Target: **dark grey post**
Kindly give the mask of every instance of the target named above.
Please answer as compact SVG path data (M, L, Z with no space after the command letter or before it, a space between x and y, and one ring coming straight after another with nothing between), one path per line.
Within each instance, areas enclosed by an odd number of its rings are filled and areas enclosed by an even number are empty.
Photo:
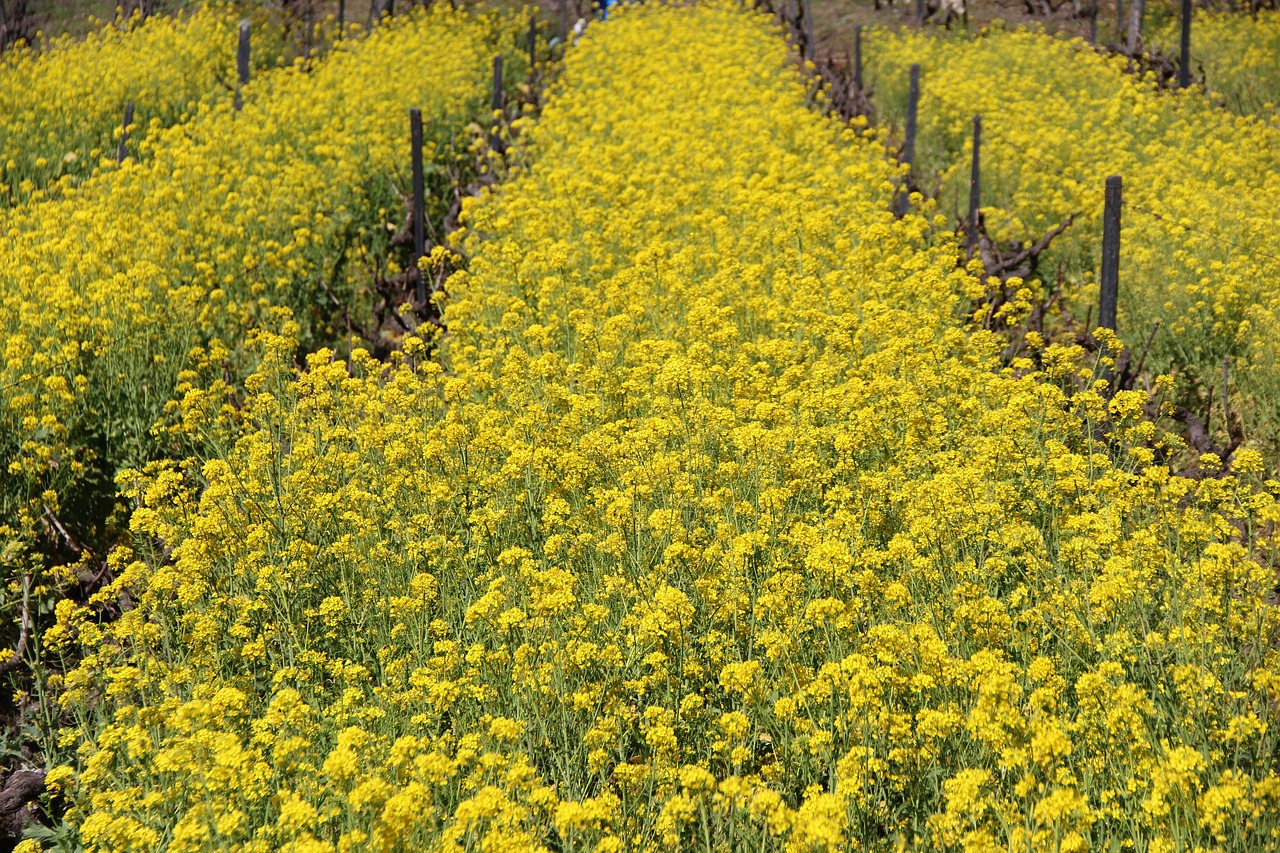
M978 221L980 205L980 155L981 133L981 114L973 116L973 143L968 221L967 238L968 253L971 257L978 244Z
M237 57L237 66L239 83L243 86L249 82L250 72L250 21L242 20L239 26L239 37Z
M1184 89L1189 88L1191 82L1190 65L1190 48L1192 17L1192 0L1182 0L1182 16L1181 47L1179 71L1179 88Z
M494 56L493 61L493 78L491 100L491 108L494 110L502 109L504 92L503 89L503 56L500 54Z
M1116 323L1120 245L1122 190L1122 176L1115 175L1106 178L1103 224L1103 241L1100 277L1100 289L1098 326L1116 330Z
M536 16L530 15L530 25L528 37L529 63L529 72L531 78L537 65L537 42L538 24Z
M423 141L421 112L419 108L410 109L413 208L411 212L413 237L413 268L416 279L416 293L418 305L425 305L426 301L425 279L417 263L425 255L425 201L422 148Z
M568 16L568 0L560 0L559 6L560 20L560 25L561 51L563 52L566 46L569 31Z
M117 164L121 164L127 155L128 129L133 120L134 110L134 106L133 102L127 102L124 111L121 138L118 147L116 159Z
M314 5L308 2L306 14L304 60L310 61L312 54L312 49L314 38Z
M855 85L860 93L863 88L863 78L862 35L862 25L857 25L855 29L854 54L854 79Z
M1143 35L1143 28L1145 5L1145 0L1130 0L1129 25L1127 35L1127 51L1130 56L1137 57L1141 51Z
M802 10L803 20L804 50L803 54L806 59L814 60L816 56L816 52L814 42L814 32L812 6L811 0L803 0Z
M924 23L925 13L925 0L916 0L916 5L915 22L917 28L922 28Z
M1090 44L1097 46L1097 34L1098 4L1099 0L1093 0L1090 12L1089 35Z
M912 64L910 71L910 79L905 126L905 139L900 162L905 163L909 168L906 180L907 184L897 199L896 212L899 216L905 215L909 207L909 196L910 168L913 164L915 143L918 123L917 118L920 89L920 70L918 64Z
M339 0L338 13L339 35L340 38L345 35L345 10L346 0Z
M250 70L250 23L247 19L241 21L239 27L239 37L237 55L238 84L235 96L235 109L240 110L242 103L241 88L249 82Z

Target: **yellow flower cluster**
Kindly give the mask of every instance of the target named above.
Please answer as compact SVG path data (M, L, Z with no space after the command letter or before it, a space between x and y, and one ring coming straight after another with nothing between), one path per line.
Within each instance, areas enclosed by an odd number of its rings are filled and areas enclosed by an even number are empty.
M1221 98L1228 108L1242 114L1254 114L1276 125L1280 122L1280 10L1260 10L1254 15L1198 9L1193 17L1191 46L1193 71L1197 76L1203 73L1205 86L1213 96ZM1178 57L1180 48L1180 22L1172 21L1151 34L1150 45L1168 57Z
M1213 418L1220 418L1223 358L1230 357L1231 409L1244 412L1251 434L1273 455L1280 447L1280 298L1270 284L1280 273L1280 254L1275 250L1273 205L1280 188L1280 128L1222 111L1198 92L1156 92L1154 81L1126 74L1123 59L1102 57L1082 41L1053 38L1036 32L994 30L971 41L877 31L869 37L867 79L874 82L877 106L888 117L902 116L909 65L922 65L920 168L926 185L935 170L941 173L941 205L949 214L967 210L973 114L983 115L983 207L988 226L1002 240L1033 241L1074 213L1078 218L1054 243L1041 268L1050 286L1061 271L1067 306L1079 322L1096 302L1105 176L1118 174L1124 178L1119 310L1120 334L1139 350L1156 319L1162 322L1148 364L1182 379L1180 399L1202 414L1216 402Z
M294 66L263 75L245 87L243 111L235 112L228 99L202 104L192 120L154 133L141 142L143 156L93 176L59 198L10 208L0 238L0 577L0 608L6 625L16 625L24 573L35 576L37 601L46 594L42 562L50 548L68 555L85 546L101 556L115 535L97 528L112 512L115 470L166 454L165 428L181 416L170 403L207 377L235 380L253 370L242 345L249 329L289 307L310 341L336 339L336 302L360 318L371 265L403 218L409 185L409 107L422 108L432 221L444 215L454 139L465 149L468 123L487 112L489 67L501 37L498 20L442 11L395 20L366 38L344 42L309 70Z
M1044 346L1042 373L1025 357L1003 368L995 335L964 330L962 305L982 292L924 202L900 221L888 213L898 171L876 136L819 115L768 18L727 3L631 8L587 29L520 153L528 166L466 206L458 248L469 266L449 279L445 335L408 339L390 363L318 351L296 370L291 330L256 337L261 364L237 413L193 389L182 408L194 442L238 424L236 439L199 456L122 474L136 546L112 553L117 580L86 607L63 601L48 644L84 655L61 688L70 813L87 850L893 850L1252 850L1280 845L1280 781L1276 769L1280 613L1272 599L1276 497L1245 478L1180 479L1152 461L1146 392L1105 393L1071 347ZM96 608L127 601L110 623Z
M68 187L96 170L102 160L115 157L126 102L135 103L132 138L141 137L150 126L169 126L196 112L200 104L210 105L229 98L236 80L237 17L231 7L216 3L176 16L153 16L144 23L135 18L106 24L83 41L61 36L41 50L17 49L0 56L0 206L43 198L53 186ZM258 68L278 63L279 37L258 27L251 59Z

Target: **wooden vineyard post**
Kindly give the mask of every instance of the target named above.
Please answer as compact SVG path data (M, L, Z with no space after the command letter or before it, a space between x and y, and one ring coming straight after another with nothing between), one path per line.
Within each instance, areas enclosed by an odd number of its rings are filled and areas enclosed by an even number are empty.
M863 92L863 62L862 39L862 25L855 26L854 43L854 82L856 87L859 92Z
M915 11L915 24L916 28L921 29L923 28L925 16L925 0L916 0Z
M1142 49L1142 36L1145 0L1131 0L1130 4L1129 23L1127 35L1127 50L1130 56L1137 57Z
M237 57L238 82L242 86L246 85L250 78L250 23L247 19L241 21L239 27L239 35Z
M308 63L311 58L314 39L314 4L308 1L306 12L304 58Z
M1192 0L1182 0L1181 9L1182 18L1181 25L1181 38L1178 83L1180 89L1188 89L1191 83L1190 64L1190 48L1192 17Z
M538 24L536 16L531 15L528 37L529 67L529 75L532 79L537 63L537 46Z
M411 139L412 183L413 200L411 213L413 238L413 269L416 282L416 298L418 305L425 306L426 302L425 276L418 265L425 252L425 199L422 148L423 140L421 112L419 108L411 108L410 113Z
M493 61L493 77L491 97L491 106L492 110L499 110L503 108L504 93L503 90L503 56L499 54L494 56Z
M803 19L802 24L804 41L802 55L804 59L814 60L816 56L814 41L814 32L812 6L811 0L802 0L801 8Z
M1098 10L1098 0L1094 0L1090 10L1089 31L1089 38L1090 44L1096 46L1098 37L1097 30Z
M123 162L127 155L128 130L133 121L134 109L134 102L126 102L124 110L122 128L120 140L117 151L116 161L118 165Z
M973 116L973 142L967 236L968 256L972 257L978 245L978 226L980 203L980 154L981 132L981 114Z
M250 70L250 23L247 19L241 21L239 27L239 37L237 53L237 62L238 82L235 97L235 109L239 110L242 106L242 96L241 89L249 82Z
M1115 175L1106 178L1103 223L1103 239L1100 280L1098 327L1116 330L1116 324L1120 246L1122 191L1122 176Z
M568 20L568 0L560 0L559 6L560 24L561 56L567 47L567 42L569 29Z
M920 70L918 64L912 64L910 71L910 79L905 126L905 139L900 162L909 166L902 190L896 201L895 212L899 217L905 215L909 208L909 199L911 174L914 158L914 150L918 124L917 118L920 89Z
M338 11L338 20L339 38L345 37L345 12L346 0L339 0Z

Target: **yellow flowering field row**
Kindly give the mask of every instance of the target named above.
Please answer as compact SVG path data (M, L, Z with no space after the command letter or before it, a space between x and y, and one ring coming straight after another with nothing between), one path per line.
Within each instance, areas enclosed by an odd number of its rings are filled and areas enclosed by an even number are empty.
M59 37L40 50L15 49L0 56L0 206L44 197L52 186L70 186L115 157L126 101L135 103L133 137L142 136L153 123L162 127L184 120L202 105L230 99L236 80L237 16L233 7L215 1L183 14L106 23L84 40ZM256 27L251 55L255 70L281 62L279 34Z
M1191 46L1193 72L1198 76L1203 72L1203 81L1211 96L1220 98L1230 110L1243 114L1253 114L1275 125L1280 122L1280 10L1263 8L1254 15L1197 9L1193 18ZM1170 57L1178 57L1180 48L1180 22L1172 21L1152 33L1149 46Z
M88 850L291 850L1247 850L1280 844L1275 710L1280 694L1273 528L1280 506L1256 481L1261 455L1241 452L1232 477L1190 480L1154 462L1144 390L1107 397L1077 348L1029 341L1035 355L1001 367L1001 339L963 326L964 305L983 292L927 202L899 221L888 212L898 170L877 138L807 108L809 93L769 18L728 3L630 8L587 30L526 140L526 167L466 206L458 246L469 265L449 280L443 335L409 339L389 364L317 351L297 370L291 326L256 338L263 362L238 412L195 390L183 400L183 424L204 454L121 474L136 546L112 554L118 578L86 607L63 601L47 644L83 655L61 685L60 765L49 776Z
M983 114L983 204L988 226L1002 240L1033 241L1074 213L1076 221L1055 241L1041 271L1044 295L1064 263L1066 306L1079 323L1097 299L1105 176L1124 176L1119 312L1120 334L1140 351L1155 321L1161 321L1148 365L1178 376L1180 402L1222 424L1222 359L1229 357L1230 408L1236 418L1243 412L1248 435L1273 455L1280 446L1280 297L1270 285L1280 273L1280 252L1276 252L1274 200L1280 191L1280 128L1223 111L1198 92L1156 92L1154 82L1125 73L1123 59L1101 57L1082 41L1055 38L1034 32L992 30L972 41L876 31L868 38L868 79L875 87L878 109L891 120L901 118L910 63L922 65L919 153L924 184L941 172L941 206L951 215L967 209L972 115Z
M235 112L227 99L201 105L193 120L156 132L142 142L143 157L98 174L54 200L11 208L0 241L0 603L5 645L16 643L24 575L37 602L48 598L50 556L99 560L121 531L112 521L115 470L161 456L183 437L168 430L182 419L171 402L211 376L234 384L253 369L243 345L249 330L282 312L298 318L306 346L339 338L339 303L358 318L370 302L365 289L374 263L405 215L404 194L409 193L409 107L423 112L429 216L438 224L449 204L447 164L472 136L468 123L487 114L490 62L507 28L496 19L443 12L394 20L363 39L344 42L306 72L297 65L262 76L245 87L243 111Z

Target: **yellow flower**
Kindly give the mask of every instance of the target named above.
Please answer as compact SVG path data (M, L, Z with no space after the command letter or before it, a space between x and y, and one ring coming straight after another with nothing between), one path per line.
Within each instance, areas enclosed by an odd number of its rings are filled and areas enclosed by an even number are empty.
M261 98L281 97L278 158L258 177L262 212L230 217L246 234L194 243L216 272L188 298L210 330L163 433L174 456L120 473L132 545L108 556L116 580L87 604L59 609L59 651L78 661L58 693L78 774L69 812L88 851L137 847L181 836L192 847L479 850L758 849L1081 850L1100 839L1207 850L1264 848L1280 826L1274 711L1280 680L1269 650L1280 626L1274 591L1275 489L1258 477L1176 477L1143 431L1154 396L1111 393L1080 345L1053 339L1013 370L1003 337L972 323L971 301L987 291L929 199L900 219L890 209L900 171L881 131L817 112L769 16L716 0L707 4L629 6L584 31L503 161L464 134L438 137L492 166L492 183L462 201L441 321L386 357L320 346L310 297L287 266L358 282L363 255L331 241L348 227L395 234L395 198L343 196L404 158L403 117L374 117L334 94L398 61L440 77L389 84L404 97L433 97L443 119L487 106L480 66L510 43L502 28L440 9L349 42L304 74L285 73ZM875 35L900 60L917 48L1008 75L954 85L977 100L1010 97L1040 79L1036 109L1062 114L1051 65L1134 121L1169 105L1090 51L1033 34L997 33L970 43ZM1007 190L1069 214L1078 200L1014 159ZM21 368L57 354L57 337L32 328L2 346ZM366 162L314 128L352 133L363 121L380 128ZM288 234L257 240L275 191L293 200ZM157 248L143 285L114 283L138 302L177 270ZM222 281L248 254L271 270L251 284ZM320 203L331 196L370 202L371 222ZM165 212L207 202L168 172L156 186L189 193ZM1009 317L1023 317L1041 284L1019 283ZM92 342L112 340L101 327L133 314L91 312ZM1039 226L1030 207L998 225L1012 233ZM13 403L38 428L51 398ZM314 169L309 152L327 148L341 176ZM1055 135L1025 133L1020 151L1058 146ZM32 250L29 261L55 293L51 261ZM42 506L26 503L29 530L47 529ZM1191 138L1204 129L1200 106L1185 106ZM341 107L348 123L334 128L316 114ZM1125 258L1153 276L1161 257ZM215 346L213 331L257 330ZM345 225L303 215L320 206ZM1124 165L1144 158L1117 143Z

